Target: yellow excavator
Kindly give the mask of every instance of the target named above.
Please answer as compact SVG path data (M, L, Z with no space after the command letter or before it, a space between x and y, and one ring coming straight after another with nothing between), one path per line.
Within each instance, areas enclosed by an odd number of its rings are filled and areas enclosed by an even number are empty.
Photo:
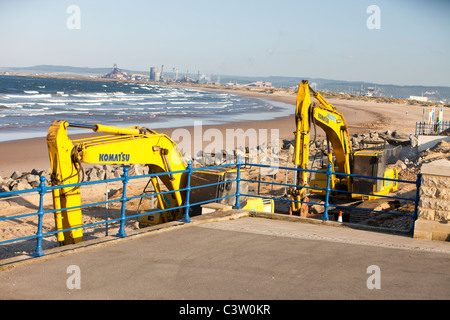
M292 202L290 210L292 214L298 214L304 216L307 212L308 194L325 195L327 182L326 168L331 164L333 173L330 180L330 189L348 191L353 199L365 199L369 200L377 198L377 195L385 195L398 189L396 181L358 177L338 174L341 173L392 179L398 179L398 172L396 168L387 169L387 156L384 150L361 150L353 151L349 136L347 123L342 113L338 112L336 108L325 100L321 94L313 90L309 85L309 81L303 80L299 85L297 94L295 119L296 123L294 164L298 169L311 170L309 163L310 144L315 142L311 138L311 126L321 128L325 132L327 140L327 149L326 156L327 160L315 175L313 179L309 179L309 172L300 170L296 178L296 187L289 189L289 195ZM317 101L312 102L310 92Z
M186 191L180 191L187 187L188 176L186 172L187 165L175 142L165 135L146 128L136 127L123 128L98 124L85 124L71 123L57 119L49 128L47 136L47 141L51 167L51 186L60 186L82 182L84 175L82 163L121 164L147 164L151 173L173 173L150 178L155 193L161 193L161 187L158 181L158 177L169 191L173 192L157 196L159 206L161 210L183 206L186 200ZM72 229L56 233L59 244L71 244L83 241L81 201L80 187L69 186L52 190L55 213L55 219L56 231ZM190 203L202 202L214 199L222 198L221 203L229 205L234 204L236 185L236 181L227 183L219 184L214 187L204 187L208 190L202 193L202 188L192 189ZM229 167L204 168L191 173L191 186L210 184L216 182L233 180L236 176L236 169ZM181 219L184 213L184 209L174 209L151 215L142 217L139 222L144 225L151 225L163 222ZM241 196L240 205L243 209L274 212L274 205L273 200L268 201L264 199ZM98 132L109 133L109 135L73 140L69 138L67 131L69 127L85 128ZM241 193L246 193L246 183L240 182Z

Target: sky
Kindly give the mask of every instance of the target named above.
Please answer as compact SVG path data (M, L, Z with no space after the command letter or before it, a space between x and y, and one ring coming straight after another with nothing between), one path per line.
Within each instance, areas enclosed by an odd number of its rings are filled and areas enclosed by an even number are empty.
M318 1L288 0L269 1L265 0L129 0L125 1L43 0L0 0L0 67L25 67L44 64L83 67L111 67L116 64L123 69L147 71L153 66L171 71L175 68L181 72L246 76L285 76L371 82L383 84L450 86L450 0L322 0Z

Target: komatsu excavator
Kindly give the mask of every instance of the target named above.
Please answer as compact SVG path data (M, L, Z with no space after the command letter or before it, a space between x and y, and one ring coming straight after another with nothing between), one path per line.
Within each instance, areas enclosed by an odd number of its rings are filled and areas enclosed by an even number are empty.
M398 179L398 172L396 168L386 170L387 162L387 157L384 150L363 150L353 151L351 142L349 138L348 127L344 117L334 106L326 101L320 93L314 91L309 85L309 81L303 80L299 85L297 94L295 119L296 123L294 165L300 169L309 169L309 154L310 144L314 142L310 136L311 126L322 128L326 135L328 149L326 154L327 158L325 165L321 168L319 173L315 173L314 179L309 179L308 171L300 170L296 178L296 187L289 190L290 199L293 200L291 206L291 213L305 215L307 211L308 193L314 194L325 195L327 182L326 168L331 164L333 173L330 180L330 189L349 191L352 199L375 199L379 195L384 195L398 189L397 182L388 180L376 179L371 179L338 174L341 173L392 179ZM310 92L318 102L312 102ZM333 149L330 148L330 142Z
M188 175L185 171L187 165L175 142L167 136L146 128L136 127L123 128L96 124L92 125L86 124L71 123L57 119L48 130L47 141L51 166L51 185L55 186L75 184L83 181L84 173L81 163L122 164L147 164L151 173L174 173L158 176L167 189L173 192L157 196L160 209L178 208L184 205L186 198L186 191L179 191L186 188ZM55 220L56 231L71 229L66 231L57 232L57 239L60 244L71 244L83 241L81 201L80 187L69 186L57 189L52 189ZM236 177L236 168L204 168L198 171L194 171L191 176L191 186L209 184L215 182L232 180L229 175ZM273 200L269 201L251 197L241 197L240 205L243 209L274 212ZM144 217L140 222L147 225L157 224L163 222L181 219L184 213L184 209L175 209L159 213L157 219L151 215ZM236 187L236 181L227 183L208 188L207 192L198 192L201 188L195 189L204 202L207 194L212 199L222 198L224 193L232 194ZM110 135L74 140L69 139L67 132L68 127L73 127L90 129L96 132L110 133ZM161 193L161 188L158 182L158 177L150 177L155 193ZM235 197L229 197L223 200L231 204ZM241 190L245 190L246 183L241 182ZM192 191L190 203L194 203L192 196Z

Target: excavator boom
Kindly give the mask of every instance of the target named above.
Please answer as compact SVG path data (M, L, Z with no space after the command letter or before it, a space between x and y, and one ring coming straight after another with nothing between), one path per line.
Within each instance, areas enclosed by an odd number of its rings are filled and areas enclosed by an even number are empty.
M184 205L186 198L186 188L188 180L187 165L175 142L167 136L146 128L137 127L123 128L94 124L94 125L74 123L70 123L66 121L56 120L48 130L47 140L51 166L51 184L55 186L73 184L83 181L84 172L81 163L112 164L144 164L148 166L151 173L168 173L164 175L152 176L150 179L155 191L160 209L164 210L174 208L160 213L151 214L146 217L141 217L140 224L145 225L150 225L182 218L185 209L179 209ZM82 226L81 197L79 187L64 187L57 189L53 189L53 202L55 210L55 222L58 241L62 244L71 244L83 241ZM273 212L274 206L273 200L267 201L259 198L241 197L242 207L249 210L267 211ZM231 173L234 169L225 169L219 172L206 168L191 174L191 178L200 174L202 183L208 185L208 180L217 179L226 181L225 176ZM74 140L69 139L67 132L68 127L86 128L97 132L110 133L110 135L100 136ZM234 181L223 185L217 185L210 198L201 200L220 199L222 193L229 192L228 197L232 193ZM160 180L171 193L161 195ZM203 196L207 193L202 189L197 197ZM231 202L232 198L224 200Z
M308 169L310 142L310 133L311 125L318 126L324 130L328 139L333 146L334 152L337 161L338 171L346 173L350 173L350 161L349 157L352 151L348 135L348 127L342 114L338 112L334 106L330 104L318 93L313 90L309 85L309 81L303 80L299 85L297 95L295 121L296 119L295 146L294 163L298 169ZM308 183L308 171L300 171L296 182L297 188L290 190L295 201L305 201ZM306 210L306 206L294 201L292 204L291 211L297 212ZM319 103L312 103L310 92L317 99ZM333 164L330 150L328 154L329 163Z
M354 159L358 159L358 163L380 163L380 166L373 166L374 177L393 178L398 176L396 169L385 170L382 162L381 151L368 151L364 153L360 151L353 152L346 121L343 115L319 93L313 90L309 85L309 81L303 80L299 85L297 96L295 120L296 124L294 165L300 169L308 169L310 144L312 143L310 136L311 126L320 127L325 132L328 143L327 157L328 163L332 165L333 172L348 174L363 174L355 171L353 164ZM326 178L323 173L316 174L317 179L309 184L307 171L300 171L297 177L296 187L290 190L291 197L294 201L291 207L291 212L299 212L302 216L307 208L299 202L307 202L307 188L310 184L314 187L326 188ZM338 178L334 174L330 181L330 188L334 190L338 183L338 188L350 191L357 191L349 175ZM364 186L364 193L386 194L395 188L381 186L380 182L371 184L369 189L367 184L358 182L357 186ZM311 92L318 103L311 102ZM311 190L312 193L323 193L323 191L318 191ZM352 197L359 197L357 192Z
M72 124L65 121L56 120L51 126L48 132L47 140L51 166L51 185L63 185L81 182L82 168L81 163L128 164L147 164L152 173L173 172L186 170L187 165L176 145L170 138L163 134L159 134L153 131L137 127L131 128L118 128L109 126ZM54 209L62 209L55 214L55 221L57 230L80 227L82 224L81 209L64 210L64 208L76 207L81 205L80 191L78 187L53 189ZM161 175L160 179L168 189L175 191L166 197L159 196L158 198L161 208L182 206L185 196L182 191L177 191L186 187L187 177L183 172L167 175ZM113 133L115 135L101 136L93 138L70 140L67 134L67 130L70 126L91 129L97 132ZM82 241L82 230L80 228L58 233L57 237L59 242L64 242L68 244ZM157 193L161 192L156 176L151 181ZM166 203L168 199L170 203Z

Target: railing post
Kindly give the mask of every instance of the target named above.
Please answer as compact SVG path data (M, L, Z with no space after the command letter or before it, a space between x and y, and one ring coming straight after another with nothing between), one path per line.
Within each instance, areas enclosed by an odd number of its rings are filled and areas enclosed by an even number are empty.
M127 198L126 196L126 192L127 184L129 180L128 172L129 168L128 167L124 167L124 172L122 177L123 181L123 192L121 201L122 203L121 213L120 222L120 227L118 232L116 236L123 238L127 236L126 232L125 231L125 225L124 227L125 221L125 211Z
M239 154L237 158L237 176L236 181L237 179L236 192L236 199L235 206L233 206L233 209L241 209L240 202L240 184L241 178L240 171L242 163L241 155Z
M326 173L327 177L326 194L324 207L324 211L323 215L322 220L327 221L329 220L328 214L329 202L329 198L331 187L330 189L330 184L332 173L332 165L328 163L328 167Z
M106 215L105 220L106 220L105 227L105 236L108 236L108 222L109 216L108 212L109 206L108 207L109 196L108 198L109 193L108 184L106 184L105 196L105 200L107 203L105 205L105 211Z
M36 234L37 236L37 243L36 248L32 255L35 257L39 257L45 255L42 248L42 242L43 234L42 230L43 224L43 218L44 212L43 207L44 199L43 199L46 192L45 180L46 180L44 176L40 177L39 191L40 199L39 204L39 208L37 213L38 215L38 230Z
M185 214L182 220L182 221L187 223L191 222L189 215L190 203L190 192L191 188L190 183L192 171L192 161L189 161L188 164L187 168L188 172L187 181L186 191L185 210Z
M420 197L421 178L422 174L420 173L418 173L416 182L416 186L415 205L413 217L413 222L410 231L412 233L414 232L415 222L417 220L418 214L418 208Z

